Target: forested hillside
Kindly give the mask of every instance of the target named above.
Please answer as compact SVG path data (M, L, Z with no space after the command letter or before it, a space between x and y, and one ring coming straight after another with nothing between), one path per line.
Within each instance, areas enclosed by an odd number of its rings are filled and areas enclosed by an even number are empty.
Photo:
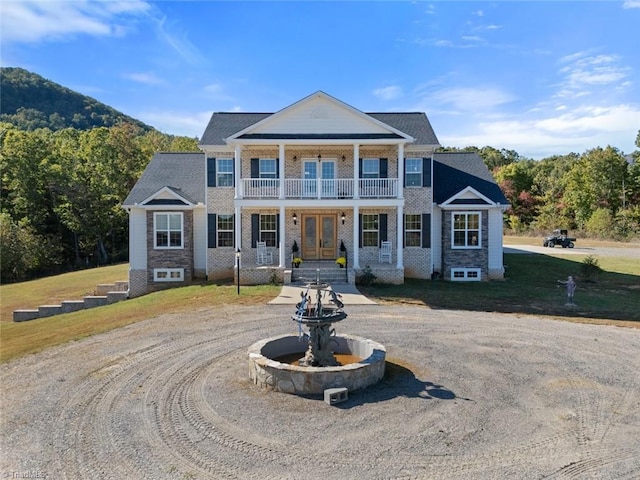
M2 176L0 195L0 247L2 256L0 278L2 282L17 281L66 270L128 260L128 217L120 205L156 151L198 151L197 139L163 134L149 126L91 98L87 97L20 68L1 68L0 169Z
M57 130L70 127L84 130L96 127L109 127L124 123L136 125L144 131L151 131L153 128L110 107L92 98L83 95L21 68L3 67L0 71L0 122L10 123L24 130L33 130L37 128L46 128Z

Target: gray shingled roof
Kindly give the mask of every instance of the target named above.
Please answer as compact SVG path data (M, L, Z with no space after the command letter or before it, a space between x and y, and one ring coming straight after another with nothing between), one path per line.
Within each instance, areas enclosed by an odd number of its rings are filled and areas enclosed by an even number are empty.
M502 192L480 156L474 152L447 152L447 153L434 153L433 181L434 189L434 201L439 204L444 202L463 190L470 186L493 201L505 205L509 203Z
M163 188L167 187L194 204L205 202L205 171L206 163L204 153L156 153L123 203L123 206L132 206L145 200Z
M251 113L217 112L212 114L211 118L200 141L200 145L225 145L224 139L256 123L273 114L274 113ZM368 113L371 117L415 138L414 145L439 145L438 140L425 113L415 112L411 113ZM357 134L353 134L352 138L357 139ZM282 134L279 138L287 138Z

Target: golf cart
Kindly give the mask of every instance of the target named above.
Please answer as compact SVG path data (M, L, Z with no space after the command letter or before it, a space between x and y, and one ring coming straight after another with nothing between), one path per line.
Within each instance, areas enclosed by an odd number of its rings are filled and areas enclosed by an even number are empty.
M552 235L545 237L543 244L544 247L550 247L552 248L558 245L562 246L564 248L574 248L574 243L572 243L576 241L576 238L568 237L568 230L555 229Z

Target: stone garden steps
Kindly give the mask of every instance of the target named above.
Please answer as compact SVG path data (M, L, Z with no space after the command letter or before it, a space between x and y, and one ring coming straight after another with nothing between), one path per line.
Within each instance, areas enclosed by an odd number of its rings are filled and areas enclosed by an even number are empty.
M86 296L81 300L66 300L61 302L61 304L47 305L42 305L35 309L18 309L13 312L13 322L20 322L49 317L60 314L111 304L128 298L128 281L118 281L112 284L101 284L96 287L95 294Z

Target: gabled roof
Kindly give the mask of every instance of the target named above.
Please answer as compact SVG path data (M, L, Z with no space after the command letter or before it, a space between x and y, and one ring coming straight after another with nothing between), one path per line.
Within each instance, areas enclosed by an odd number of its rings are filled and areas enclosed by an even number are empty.
M508 201L497 184L480 156L474 152L448 152L433 154L434 163L433 167L434 203L442 204L465 191L474 191L493 202L502 205L508 205ZM472 204L477 201L467 203Z
M425 114L420 112L406 113L364 113L322 92L317 92L275 113L243 113L221 112L213 113L200 142L200 145L226 145L226 139L235 137L242 139L306 139L311 140L352 139L414 139L413 143L419 145L439 145L438 141L428 119ZM268 122L275 121L296 110L302 108L307 104L319 99L336 107L355 118L359 118L363 121L368 121L371 126L371 132L311 132L281 131L272 133L264 130Z
M149 205L161 205L178 204L170 202L185 200L192 204L205 203L205 195L206 161L203 153L187 152L189 153L156 153L135 185L123 203L123 207L139 205L145 202ZM162 193L168 193L173 194L174 199L153 200L155 196Z

